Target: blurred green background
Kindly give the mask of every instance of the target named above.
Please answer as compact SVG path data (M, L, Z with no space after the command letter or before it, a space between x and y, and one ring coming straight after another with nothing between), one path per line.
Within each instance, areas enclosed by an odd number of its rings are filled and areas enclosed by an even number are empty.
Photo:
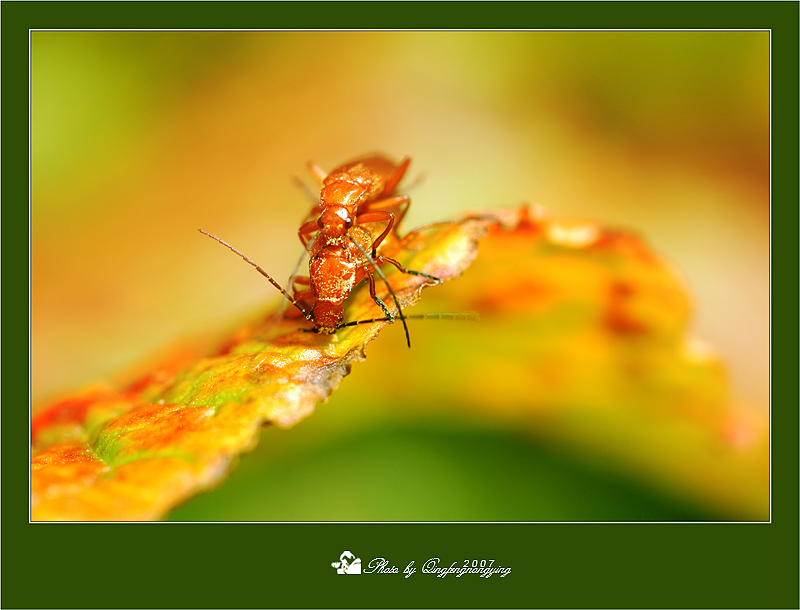
M302 250L296 231L310 204L291 181L311 159L326 170L369 151L411 157L412 202L405 229L477 208L514 207L525 201L547 207L553 216L595 218L601 226L632 228L682 272L696 302L691 332L717 348L730 372L732 404L766 414L769 395L769 40L767 32L33 32L32 37L32 409L89 382L111 379L181 338L222 331L276 297L275 291L246 265L196 232L198 226L225 238L278 278L288 277ZM263 429L261 442L219 490L194 499L173 513L177 519L320 520L474 520L694 519L742 517L624 472L551 440L477 417L445 417L420 386L414 410L392 399L391 385L403 383L404 365L424 355L425 343L459 335L427 323L413 326L414 350L405 349L400 329L388 328L378 342L397 346L390 357L358 365L327 404L292 430ZM359 389L360 374L371 376L367 389Z

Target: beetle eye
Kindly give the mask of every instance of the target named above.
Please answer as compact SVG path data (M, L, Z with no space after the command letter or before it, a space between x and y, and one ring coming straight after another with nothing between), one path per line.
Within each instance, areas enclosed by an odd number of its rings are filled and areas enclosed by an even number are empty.
M345 227L346 229L350 229L352 227L353 223L352 219L348 217L348 218L345 219Z
M324 226L323 220L322 216L320 216L317 221L317 225L321 230Z

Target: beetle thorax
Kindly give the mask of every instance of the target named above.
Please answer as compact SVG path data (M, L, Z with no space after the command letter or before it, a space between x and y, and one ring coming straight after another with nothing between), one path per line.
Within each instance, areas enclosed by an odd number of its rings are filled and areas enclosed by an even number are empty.
M357 265L346 248L338 245L330 245L323 248L309 260L309 267L311 282L318 301L341 304L352 291L355 285L355 278Z
M344 309L342 304L319 301L314 306L313 311L313 315L316 329L321 333L332 334L336 331L343 319Z
M351 206L357 206L365 201L380 189L380 179L362 163L344 170L330 174L324 179L320 195L320 202L322 206L334 205Z
M352 225L354 212L354 206L329 205L325 207L322 212L318 222L321 232L326 238L323 245L335 243L339 243L342 237Z

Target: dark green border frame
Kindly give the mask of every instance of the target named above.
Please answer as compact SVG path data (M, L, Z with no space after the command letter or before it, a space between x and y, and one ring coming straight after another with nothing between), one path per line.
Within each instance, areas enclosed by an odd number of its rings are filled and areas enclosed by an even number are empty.
M792 2L339 3L181 2L2 2L2 15L2 432L2 608L185 607L505 607L659 607L798 608L798 594L798 200L798 3ZM26 361L15 357L29 344L24 320L28 319L28 173L27 156L28 28L224 28L448 28L748 28L772 30L773 169L773 321L781 331L774 339L772 423L772 522L768 524L498 524L494 525L310 524L116 524L28 524L28 462ZM396 577L338 578L329 565L346 548L358 549L361 557L387 556L402 569L411 559L493 557L514 571L505 579Z

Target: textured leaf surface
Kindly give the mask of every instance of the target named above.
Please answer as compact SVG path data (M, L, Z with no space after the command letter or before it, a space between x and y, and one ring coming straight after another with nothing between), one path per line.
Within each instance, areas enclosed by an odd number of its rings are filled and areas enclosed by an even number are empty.
M33 520L144 520L161 518L172 506L201 491L221 482L237 455L254 447L262 424L290 427L311 413L318 401L325 400L355 363L364 359L364 346L375 337L386 322L367 324L342 329L333 336L304 332L310 325L302 319L287 319L269 315L237 331L209 356L181 353L160 365L126 389L118 391L109 387L94 387L42 410L32 421L31 503ZM459 276L476 255L477 242L491 222L485 218L474 218L455 223L443 223L409 234L395 256L410 268L447 280ZM394 272L389 278L404 310L417 301L428 279ZM362 286L347 304L346 313L350 320L370 319L383 315Z
M605 230L591 223L550 220L538 208L470 214L461 222L438 224L411 234L399 259L408 266L447 279L458 276L471 261L480 238L480 255L460 279L425 293L424 308L431 312L477 310L483 321L466 329L457 325L437 325L437 342L426 342L421 328L414 331L415 349L387 393L387 374L401 345L375 342L357 385L342 391L357 402L367 397L372 412L398 403L409 418L438 414L527 430L545 442L567 447L601 469L622 470L645 484L697 502L733 519L767 519L769 503L768 421L764 412L729 403L727 373L712 349L689 335L691 303L681 276L631 232ZM32 502L34 519L155 519L186 498L222 481L236 456L255 445L261 424L291 427L331 393L385 323L350 327L331 337L302 332L304 321L264 318L239 330L208 357L180 353L123 391L98 386L51 407L33 420ZM390 277L404 308L418 300L424 279L394 273ZM381 315L363 287L346 306L348 319L366 319Z
M730 402L727 370L712 348L691 336L688 330L692 307L685 284L679 273L632 232L603 229L590 222L549 219L540 209L500 212L501 219L481 242L480 255L460 280L444 287L421 305L430 310L473 309L481 313L481 323L464 329L449 326L436 329L436 342L420 342L419 357L410 360L392 398L409 410L436 408L451 417L474 418L532 432L541 441L582 456L595 469L620 471L662 492L699 503L728 518L763 520L769 517L769 434L767 412ZM357 390L367 396L381 396L383 381L377 371L393 358L383 342L375 344Z

